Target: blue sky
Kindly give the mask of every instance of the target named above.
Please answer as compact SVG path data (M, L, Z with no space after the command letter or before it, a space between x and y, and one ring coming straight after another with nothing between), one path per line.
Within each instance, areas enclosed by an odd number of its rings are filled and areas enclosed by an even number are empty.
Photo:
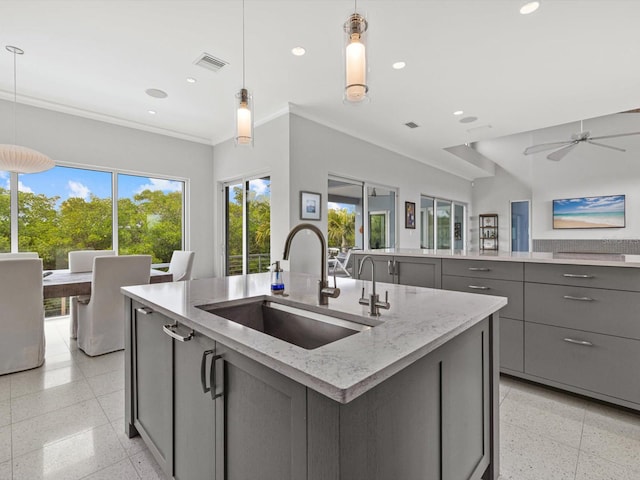
M19 174L19 191L43 194L50 197L58 195L62 201L72 197L78 197L89 200L90 196L94 195L100 198L107 198L111 196L111 173L68 167L57 166L48 171L34 174ZM119 174L119 197L130 197L146 189L168 192L182 190L182 182L138 176ZM9 173L0 171L0 184L7 189L9 185Z
M555 200L553 201L554 207L554 214L585 213L599 213L624 212L625 208L625 195L617 195L615 196L606 196L578 198Z

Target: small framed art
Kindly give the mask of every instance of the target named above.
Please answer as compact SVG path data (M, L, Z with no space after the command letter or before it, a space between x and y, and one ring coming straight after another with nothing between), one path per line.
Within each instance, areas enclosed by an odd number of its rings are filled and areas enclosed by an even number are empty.
M405 202L405 229L416 229L415 212L415 202Z
M300 220L321 220L321 194L312 192L300 191Z

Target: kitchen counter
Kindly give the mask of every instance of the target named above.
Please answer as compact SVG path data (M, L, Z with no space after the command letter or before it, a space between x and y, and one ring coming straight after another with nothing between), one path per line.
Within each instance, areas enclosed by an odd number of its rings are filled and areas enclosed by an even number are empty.
M282 374L340 403L349 402L502 308L507 302L504 298L389 284L378 284L378 291L383 299L385 289L389 291L390 310L384 310L378 319L368 316L368 307L358 303L363 287L368 294L371 282L342 278L336 279L342 295L336 299L330 299L328 307L316 306L317 276L284 272L284 281L288 296L280 298L279 302L296 306L304 304L308 310L319 312L334 311L355 322L377 326L313 350L306 350L199 309L197 306L261 296L270 294L270 277L268 273L162 284L126 287L122 289L125 295L146 305L174 320L205 335Z
M518 252L445 250L394 248L357 251L358 254L385 255L417 257L422 256L426 257L477 260L487 260L532 263L547 263L604 266L627 267L640 268L640 255L613 254L607 253L553 252Z

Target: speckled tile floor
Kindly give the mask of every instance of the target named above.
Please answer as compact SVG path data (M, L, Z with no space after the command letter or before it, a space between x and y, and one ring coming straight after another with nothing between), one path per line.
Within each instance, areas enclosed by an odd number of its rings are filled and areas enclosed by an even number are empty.
M137 480L166 479L140 438L128 439L124 433L124 380L123 351L94 358L84 355L68 337L68 317L45 321L47 345L46 363L41 368L0 377L0 480ZM640 416L537 386L504 377L501 383L501 480L640 480Z

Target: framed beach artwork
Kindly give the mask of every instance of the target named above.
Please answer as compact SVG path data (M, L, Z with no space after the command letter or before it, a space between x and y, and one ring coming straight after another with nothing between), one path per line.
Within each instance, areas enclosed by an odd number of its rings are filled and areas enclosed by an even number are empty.
M321 194L312 192L300 191L300 218L303 220L321 220Z
M612 196L603 196L574 198L553 200L553 229L579 229L602 228L625 228L625 195L614 195Z

